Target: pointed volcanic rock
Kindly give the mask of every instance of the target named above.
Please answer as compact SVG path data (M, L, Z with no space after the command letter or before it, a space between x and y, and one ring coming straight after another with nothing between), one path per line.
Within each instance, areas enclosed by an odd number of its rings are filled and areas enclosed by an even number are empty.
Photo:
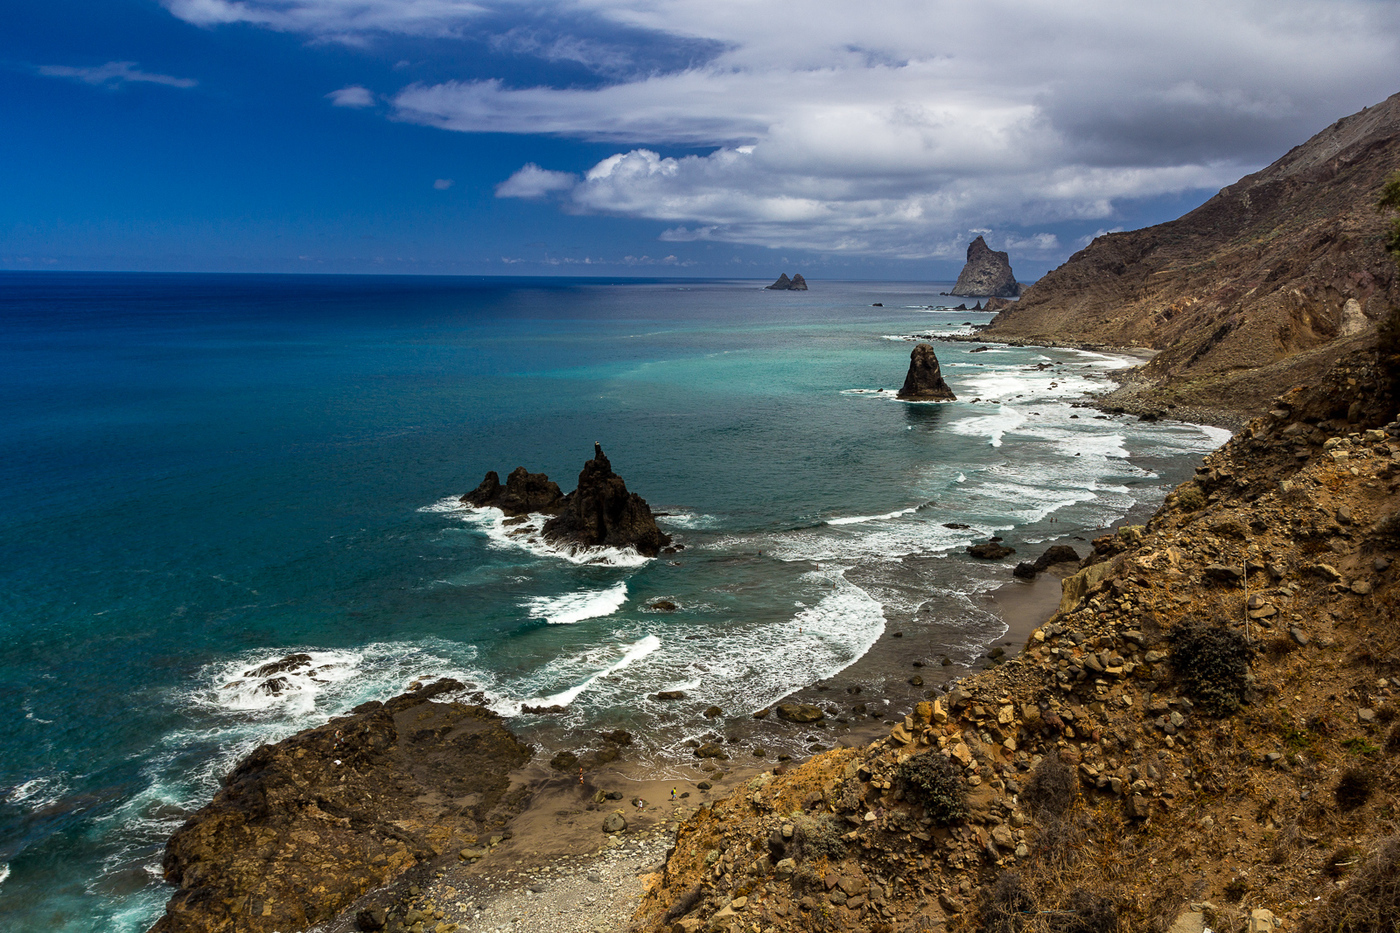
M789 286L789 290L800 290L804 291L809 289L803 276L799 273L793 275Z
M947 401L956 400L956 396L948 386L941 375L940 366L932 346L926 343L920 343L913 349L906 379L896 397L902 400L921 401Z
M1017 297L1022 289L1016 281L1006 252L991 250L980 235L967 248L966 262L950 295L970 297Z
M790 290L793 284L786 273L782 273L778 279L773 284L766 286L766 290Z
M545 473L528 473L524 467L517 467L508 477L506 485L502 486L495 471L488 472L480 485L461 499L463 503L477 507L497 507L508 516L517 516L532 513L556 514L561 507L565 498L557 484L551 481Z
M641 496L628 491L622 478L614 473L600 445L595 443L595 457L585 464L580 474L577 489L565 498L557 515L545 524L542 534L552 542L587 547L633 548L640 554L654 558L670 541L670 537L659 530L649 506Z

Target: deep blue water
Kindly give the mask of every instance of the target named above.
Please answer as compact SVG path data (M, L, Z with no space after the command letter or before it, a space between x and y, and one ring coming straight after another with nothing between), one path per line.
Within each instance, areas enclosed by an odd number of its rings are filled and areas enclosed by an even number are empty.
M645 735L642 752L662 765L698 727L688 706L748 710L848 667L892 625L967 664L1000 630L974 597L1006 578L1006 568L975 564L960 553L969 541L1001 532L1026 555L1048 539L1102 527L1156 501L1225 435L1184 424L1145 424L1070 407L1124 361L1075 351L935 345L957 403L909 406L875 390L899 387L914 334L949 333L985 316L937 311L939 284L813 283L810 293L765 292L757 282L716 282L0 273L0 697L0 925L14 930L144 930L170 893L155 879L164 838L242 753L374 697L393 696L418 678L452 675L476 685L507 715L531 700L569 703L563 720L515 719L547 749L594 724L625 722ZM674 558L642 563L617 555L563 557L508 537L491 517L455 504L488 470L543 469L567 491L596 442L687 548ZM317 665L275 695L243 672L293 651L310 651ZM645 697L673 686L688 691L687 709L656 710ZM674 614L648 608L661 597L681 605Z

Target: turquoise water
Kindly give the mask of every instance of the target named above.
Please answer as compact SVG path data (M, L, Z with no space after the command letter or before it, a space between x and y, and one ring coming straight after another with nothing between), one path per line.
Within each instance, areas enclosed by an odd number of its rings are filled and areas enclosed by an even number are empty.
M164 838L247 750L426 677L458 676L506 715L545 700L569 706L563 717L514 719L543 749L582 744L591 726L621 722L644 735L642 753L664 766L686 739L712 726L695 714L713 703L742 715L816 679L837 676L889 630L906 632L904 647L968 664L1001 630L977 596L1006 579L1008 565L976 564L961 546L1000 532L1027 557L1048 541L1098 529L1159 500L1224 433L1176 423L1145 424L1070 406L1125 361L1076 351L935 345L957 403L908 405L889 397L902 380L913 335L957 332L984 316L929 310L946 284L813 283L810 293L766 292L757 283L240 276L0 274L0 628L9 647L0 657L5 716L0 738L0 924L15 930L144 930L170 893L156 879ZM568 491L595 440L686 549L673 558L642 562L618 554L560 555L504 535L497 517L455 503L487 470L542 469ZM247 670L296 650L315 660L275 692ZM689 699L661 710L646 697L676 687ZM662 597L681 606L672 614L648 607Z

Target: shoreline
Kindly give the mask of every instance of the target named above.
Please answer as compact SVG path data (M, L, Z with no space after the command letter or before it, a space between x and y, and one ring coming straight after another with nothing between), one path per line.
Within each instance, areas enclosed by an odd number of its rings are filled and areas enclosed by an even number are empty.
M390 922L383 929L394 931L394 917L420 916L430 921L423 929L451 933L480 930L527 929L544 933L627 930L639 902L657 882L681 822L730 795L742 784L764 772L785 773L822 752L812 752L802 758L779 762L737 754L712 772L699 771L689 778L657 773L656 764L624 756L584 773L581 781L537 758L513 774L512 788L531 788L529 802L512 820L502 838L483 850L483 857L469 860L450 856L416 867L385 887L367 893L331 921L313 928L321 933L355 933L367 911ZM1052 616L1060 604L1062 573L1042 572L1032 580L1010 579L985 595L1007 629L985 647L1004 647L1008 661L1026 647L1033 632ZM842 731L830 747L862 748L886 736L890 727L918 702L991 665L984 658L980 663L945 674L938 670L929 690L911 692L907 703L891 704L887 716L873 716ZM604 832L603 821L617 812L627 821L624 831ZM674 770L703 764L700 760L672 762ZM817 686L811 685L793 694L799 702Z

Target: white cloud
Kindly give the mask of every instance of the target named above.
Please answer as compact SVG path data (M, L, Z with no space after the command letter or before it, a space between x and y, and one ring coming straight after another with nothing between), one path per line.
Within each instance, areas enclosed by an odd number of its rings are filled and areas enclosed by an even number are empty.
M434 181L433 185L434 189L440 191L449 189L454 185L454 181L451 179L445 179L439 178Z
M209 27L233 23L247 23L282 31L301 33L324 39L359 44L376 35L404 35L442 37L459 36L468 23L484 12L482 7L468 0L162 0L176 17L196 25Z
M496 197L504 198L539 199L556 192L566 191L573 188L578 182L578 177L570 173L545 170L533 163L528 163L510 177L496 187Z
M361 86L347 86L324 95L331 100L334 106L350 108L363 108L373 106L375 102L375 95L367 89Z
M1400 60L1400 4L1386 0L1184 0L1171 4L1123 4L1117 0L1051 4L1036 0L965 4L894 0L869 5L830 0L556 0L547 8L552 27L541 33L539 7L519 0L496 0L489 13L462 0L164 0L176 15L208 26L237 20L352 43L388 34L448 37L491 27L495 35L476 35L502 53L590 67L602 83L532 86L477 71L454 80L404 87L393 99L394 117L457 131L544 135L615 144L618 151L580 177L530 163L497 188L498 197L558 197L567 210L661 220L667 241L704 240L906 256L960 256L971 228L992 229L1042 254L1066 250L1045 228L1058 222L1115 219L1115 201L1220 187L1261 166L1334 120L1397 91L1395 62ZM672 65L635 68L648 35L680 47L706 50ZM667 145L709 154L662 157ZM569 34L570 25L587 21L592 32Z
M149 83L179 88L192 88L198 84L198 80L142 71L134 61L113 61L97 67L41 66L37 69L41 75L68 78L96 86L116 87L131 83Z

